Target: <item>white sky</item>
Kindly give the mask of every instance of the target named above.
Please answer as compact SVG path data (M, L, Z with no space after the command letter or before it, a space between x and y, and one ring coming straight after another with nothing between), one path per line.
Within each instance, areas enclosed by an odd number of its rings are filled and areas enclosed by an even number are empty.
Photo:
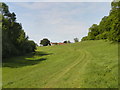
M52 42L64 42L62 41L67 40L74 41L72 40L76 37L80 39L84 36L86 36L88 32L88 28L93 24L98 24L103 17L108 15L111 8L111 3L109 2L9 2L9 3L7 2L11 12L15 12L17 16L17 21L21 23L25 31L29 37L29 38L33 40L37 43L39 44L39 41L44 38L48 38Z

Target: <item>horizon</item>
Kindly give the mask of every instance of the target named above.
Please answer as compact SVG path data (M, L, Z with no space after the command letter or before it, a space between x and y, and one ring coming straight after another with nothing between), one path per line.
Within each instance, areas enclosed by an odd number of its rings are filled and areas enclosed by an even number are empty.
M62 42L68 40L70 40L72 43L74 40L74 38L79 38L79 42L80 41L82 37L86 36L88 33L88 29L94 24L99 24L99 23L104 16L108 16L111 8L111 3L109 2L58 2L60 3L56 2L22 2L16 3L18 2L10 2L6 4L9 6L10 12L14 12L15 13L17 18L17 22L21 23L24 30L29 37L30 40L33 40L39 45L40 40L44 39L42 38L47 38L52 42Z

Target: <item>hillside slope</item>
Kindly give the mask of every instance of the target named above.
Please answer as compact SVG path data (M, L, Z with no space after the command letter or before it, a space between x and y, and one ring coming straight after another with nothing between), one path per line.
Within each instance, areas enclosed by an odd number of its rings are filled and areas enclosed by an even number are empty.
M111 44L110 42L100 41L84 41L84 42L62 45L54 46L42 47L38 47L35 54L33 55L29 55L18 57L11 58L10 57L9 62L4 62L3 65L3 87L6 88L105 88L109 87L113 88L118 87L118 45L116 44Z

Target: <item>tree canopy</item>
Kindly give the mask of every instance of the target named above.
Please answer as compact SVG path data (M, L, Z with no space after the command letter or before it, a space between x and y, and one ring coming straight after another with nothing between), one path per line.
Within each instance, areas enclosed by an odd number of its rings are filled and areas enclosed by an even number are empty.
M2 7L0 7L2 18L2 54L3 58L5 57L9 57L18 55L22 55L30 52L34 52L36 48L36 43L35 45L34 41L32 41L28 40L28 36L25 33L23 29L21 24L17 22L16 21L16 14L14 12L10 13L9 8L5 3L2 3Z
M40 45L46 46L51 45L49 40L46 38L44 38L44 39L40 41Z
M114 0L111 4L111 9L109 15L110 16L104 16L99 24L100 25L94 24L89 28L89 31L88 36L83 37L82 40L82 41L89 40L96 40L105 39L115 42L120 42L120 1L118 0L119 1Z
M67 40L62 43L71 43L69 39L67 42Z

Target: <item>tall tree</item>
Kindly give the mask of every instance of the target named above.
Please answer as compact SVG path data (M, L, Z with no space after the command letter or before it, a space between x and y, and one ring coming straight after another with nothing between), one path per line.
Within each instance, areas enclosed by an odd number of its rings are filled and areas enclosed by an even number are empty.
M29 41L28 39L28 35L27 37L26 35L23 29L22 30L22 25L20 23L16 22L16 16L14 12L12 13L9 12L9 10L8 6L4 3L2 3L2 7L0 7L0 9L2 13L2 54L3 58L5 57L9 57L13 56L20 55L31 52L34 52L36 48L35 43L33 41Z
M114 42L120 42L120 27L119 29L120 25L120 0L114 0L111 4L111 9L109 15L110 16L107 16L103 17L99 25L94 24L89 28L89 32L87 37L83 37L82 41L85 40L90 40L103 39L107 39Z

